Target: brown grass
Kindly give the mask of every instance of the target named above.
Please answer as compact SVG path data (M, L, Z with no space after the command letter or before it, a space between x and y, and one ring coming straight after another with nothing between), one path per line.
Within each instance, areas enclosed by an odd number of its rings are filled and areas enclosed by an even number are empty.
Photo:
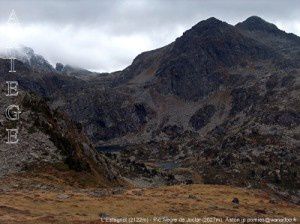
M296 217L300 218L300 211L299 206L293 205L278 199L274 202L270 203L270 196L266 193L256 190L251 190L226 186L206 185L183 185L179 186L162 187L151 189L132 189L120 194L97 197L91 195L87 192L81 192L77 189L65 189L64 193L70 196L66 199L59 199L57 196L62 193L37 190L16 190L0 193L0 223L79 223L100 223L99 214L104 213L112 217L145 217L166 216L174 218L185 217L242 217ZM240 205L233 205L232 200L235 196L239 199Z

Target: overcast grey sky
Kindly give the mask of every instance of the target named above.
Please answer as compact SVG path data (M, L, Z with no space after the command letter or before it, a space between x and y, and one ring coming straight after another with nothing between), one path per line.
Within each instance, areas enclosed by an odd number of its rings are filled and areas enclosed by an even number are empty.
M130 64L136 55L144 51L161 47L171 42L185 31L198 22L213 16L231 24L235 24L253 15L259 16L266 20L275 24L281 29L300 35L300 1L294 0L274 0L268 1L262 0L146 0L0 0L0 44L5 43L6 39L11 38L12 33L7 28L7 20L11 9L15 10L22 26L16 33L18 43L31 47L38 53L42 55L53 64L60 62L102 72L119 70L124 68Z

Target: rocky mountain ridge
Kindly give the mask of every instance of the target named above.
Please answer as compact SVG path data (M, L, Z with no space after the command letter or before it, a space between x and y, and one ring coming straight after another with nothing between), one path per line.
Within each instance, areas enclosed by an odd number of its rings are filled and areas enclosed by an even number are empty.
M138 55L130 66L121 71L110 74L92 76L84 80L55 71L46 73L27 70L26 75L14 77L23 88L49 99L50 108L66 112L71 119L81 124L83 131L100 151L104 149L109 157L125 168L129 161L139 164L144 164L145 169L167 170L175 182L196 183L200 182L230 184L255 187L267 187L290 191L296 194L299 187L299 143L300 129L299 101L300 67L299 61L300 51L300 38L292 34L288 34L258 17L252 17L234 26L213 18L200 22L167 46Z

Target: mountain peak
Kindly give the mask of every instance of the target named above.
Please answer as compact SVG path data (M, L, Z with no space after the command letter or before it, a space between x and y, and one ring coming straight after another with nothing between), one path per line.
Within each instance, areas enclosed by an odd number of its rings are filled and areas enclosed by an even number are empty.
M279 30L276 25L273 24L268 22L257 16L251 16L244 21L237 24L236 23L236 27L242 29L251 31L260 30L258 31L272 32L277 31Z
M211 17L207 19L200 22L213 23L221 23L223 22L214 17Z
M184 34L193 35L197 35L209 37L210 36L217 36L215 37L222 35L222 32L224 35L224 32L231 32L233 27L227 23L217 19L215 17L211 17L207 19L202 21L201 21L195 25L189 30L184 33Z
M215 17L211 17L205 20L201 21L192 27L191 30L199 30L215 28L220 28L220 27L228 25L228 24L222 21L215 18Z

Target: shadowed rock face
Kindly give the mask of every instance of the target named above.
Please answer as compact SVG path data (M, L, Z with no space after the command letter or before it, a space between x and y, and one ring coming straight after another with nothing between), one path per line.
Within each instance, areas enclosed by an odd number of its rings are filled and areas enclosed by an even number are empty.
M208 183L220 183L257 186L267 182L286 189L289 185L294 189L299 186L299 152L299 122L300 44L299 37L285 32L257 17L251 17L245 21L233 26L213 18L200 22L170 44L164 47L138 55L130 66L122 71L109 74L95 74L84 79L79 79L63 72L35 73L27 66L21 64L23 74L13 75L24 89L30 90L48 98L51 107L67 113L72 119L82 125L82 129L98 147L120 146L122 149L118 156L111 155L124 168L129 160L134 163L133 169L142 174L147 169L143 166L145 162L159 166L167 161L174 167L187 168L192 173L186 174L176 173L178 180L187 183L196 182L195 173L200 176ZM127 174L131 172L125 169Z
M269 124L278 125L286 127L298 127L300 124L300 116L299 112L286 110L288 111L273 111L272 113L268 114L264 117L264 123Z
M157 76L161 78L159 89L164 93L172 93L188 100L196 100L207 95L216 90L222 85L226 83L226 70L233 66L246 65L249 61L265 60L275 56L268 47L259 43L248 37L241 34L238 29L224 22L222 22L214 18L211 18L199 23L184 33L182 37L178 38L174 43L172 49L169 54L162 63L157 72Z
M259 101L260 97L258 92L257 91L254 87L246 89L242 88L240 88L234 89L231 94L232 96L232 107L230 112L233 116L234 115L240 112L245 111L245 109L252 107L250 106L255 106L255 104Z
M216 110L215 106L211 105L209 105L200 109L192 116L190 120L190 124L192 125L195 130L198 130L207 125L210 121L210 120L216 111Z

